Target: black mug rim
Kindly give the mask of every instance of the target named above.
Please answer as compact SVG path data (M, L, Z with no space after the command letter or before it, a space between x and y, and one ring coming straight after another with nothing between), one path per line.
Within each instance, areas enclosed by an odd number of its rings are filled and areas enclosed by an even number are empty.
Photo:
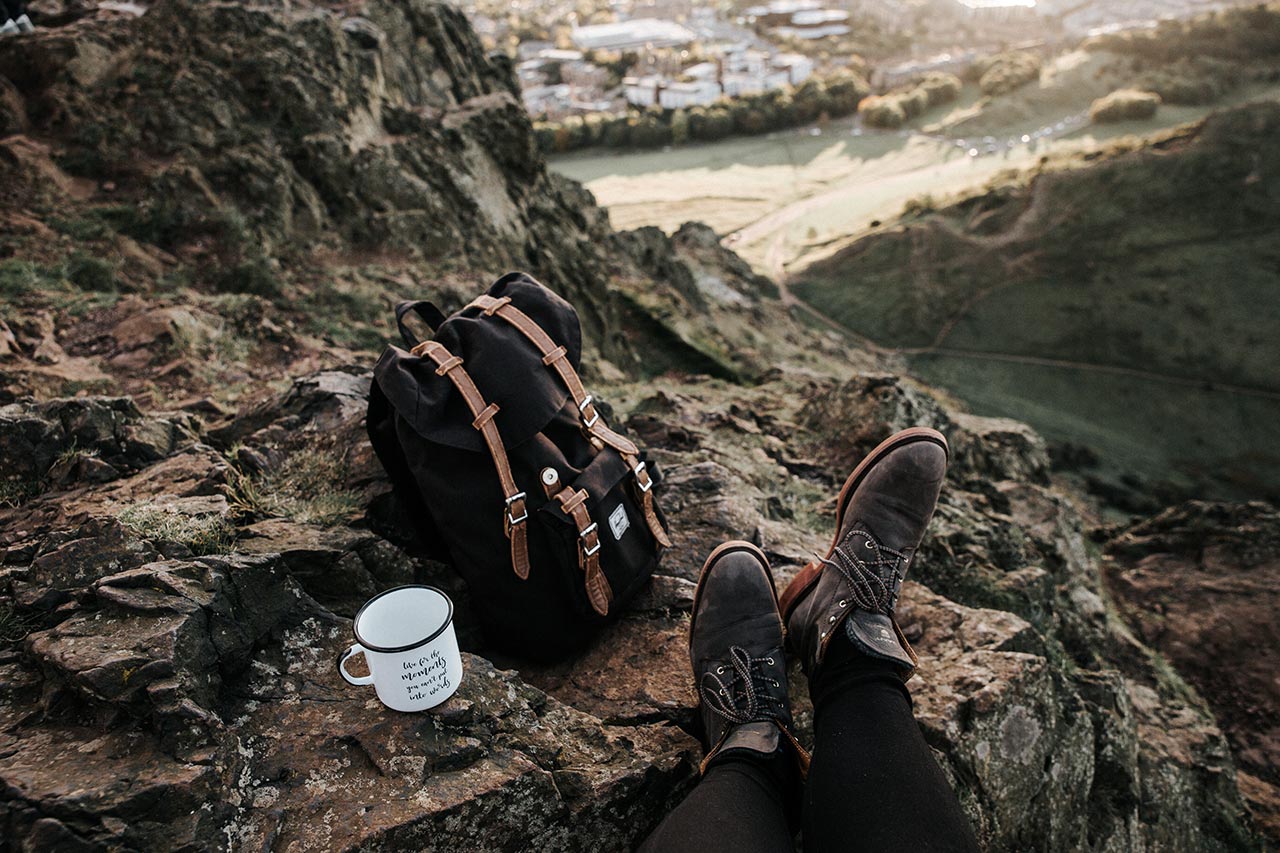
M431 585L411 584L392 588L379 593L367 601L357 612L353 620L352 629L357 642L366 650L383 653L397 653L413 650L429 643L436 639L451 625L454 611L454 605L451 598L442 590ZM362 615L371 605L384 596L409 589L429 590L440 595L448 605L448 611L441 626L424 639L396 647L387 647L375 645L365 641L358 629Z

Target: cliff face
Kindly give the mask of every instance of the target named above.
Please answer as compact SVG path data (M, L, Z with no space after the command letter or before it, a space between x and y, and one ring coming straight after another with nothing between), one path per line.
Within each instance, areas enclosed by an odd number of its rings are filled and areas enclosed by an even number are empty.
M1226 742L1203 700L1117 618L1072 497L1052 482L1044 442L1023 424L962 414L846 343L793 322L762 281L701 227L615 234L585 191L547 174L502 64L485 58L460 15L446 5L417 1L341 7L168 2L136 21L99 14L0 50L0 215L3 219L0 446L8 470L0 523L0 832L21 849L628 849L694 784L698 751L685 636L695 576L708 549L730 536L759 541L784 584L828 534L835 493L851 462L896 428L925 423L947 432L956 455L935 523L902 604L902 624L925 661L913 686L918 718L990 850L1228 850L1256 848ZM541 668L487 658L461 583L447 567L413 559L391 543L398 523L362 428L369 367L395 298L428 297L453 307L507 267L525 267L576 303L590 342L592 387L666 472L661 497L677 542L642 600L578 660ZM456 596L467 674L459 694L437 714L395 715L339 678L331 662L350 641L350 615L374 591L415 580L439 584ZM802 728L812 719L801 687L795 696Z

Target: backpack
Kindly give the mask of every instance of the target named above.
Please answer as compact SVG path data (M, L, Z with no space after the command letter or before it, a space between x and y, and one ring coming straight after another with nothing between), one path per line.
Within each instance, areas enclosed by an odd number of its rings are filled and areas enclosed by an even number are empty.
M580 380L581 334L577 314L569 303L524 273L508 273L476 300L448 318L429 302L404 302L396 307L397 324L408 350L389 345L375 367L367 418L369 437L398 497L416 520L415 539L427 554L452 564L464 579L487 642L496 649L525 658L550 661L570 653L617 616L648 580L669 540L654 493L655 478L637 445L608 426ZM432 328L434 338L420 342L404 322L411 311Z

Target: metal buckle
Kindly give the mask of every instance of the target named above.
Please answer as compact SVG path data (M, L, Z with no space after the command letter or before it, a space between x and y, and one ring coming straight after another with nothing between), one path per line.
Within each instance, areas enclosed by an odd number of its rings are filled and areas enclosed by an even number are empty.
M594 547L590 548L586 546L586 537L593 532L598 531L598 526L594 521L590 525L585 528L579 533L580 545L582 547L584 556L589 557L595 555L601 548L601 540L597 534L597 541Z
M521 491L510 497L506 498L506 513L508 524L513 525L527 521L528 515L527 506L525 507L523 515L519 518L513 517L511 510L512 504L517 501L523 500L527 497L526 492Z
M653 485L653 479L647 475L646 464L642 459L633 470L633 473L636 478L637 483L642 493L646 493L650 491ZM644 482L640 478L643 472L646 476Z
M585 414L585 409L593 403L593 396L588 393L578 407L582 418L584 427L589 429L597 423L600 416L598 410L593 410L593 415L591 419L587 420Z

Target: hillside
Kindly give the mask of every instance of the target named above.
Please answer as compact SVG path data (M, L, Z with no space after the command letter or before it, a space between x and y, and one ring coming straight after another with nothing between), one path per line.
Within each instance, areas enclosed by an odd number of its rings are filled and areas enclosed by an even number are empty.
M1021 423L966 414L874 353L794 320L774 289L701 226L616 232L582 187L547 173L503 59L487 57L456 7L427 0L254 4L161 0L143 17L106 9L0 47L0 446L5 466L0 527L0 836L19 850L626 850L636 845L697 778L686 632L696 574L709 547L732 536L760 542L784 584L829 532L832 499L851 462L896 428L927 423L948 433L955 455L939 512L900 605L904 629L925 660L912 688L919 721L989 850L1254 850L1262 843L1242 791L1265 829L1275 779L1236 774L1233 747L1206 700L1154 649L1164 638L1131 630L1112 596L1078 496L1052 477L1044 439ZM405 525L363 434L371 363L391 333L390 306L412 296L455 308L508 268L525 268L574 302L583 318L587 378L609 414L650 449L676 545L635 607L578 659L548 668L490 658L456 573L403 549ZM455 597L467 671L459 693L436 713L394 716L333 672L357 607L376 591L411 581L439 584ZM1121 556L1156 555L1173 547L1153 536ZM797 695L801 729L811 728L812 712Z
M1280 457L1276 454L1280 388L1274 368L1280 347L1274 304L1280 281L1280 257L1274 237L1280 227L1280 156L1272 143L1280 129L1280 104L1262 103L1217 113L1200 123L1164 134L1147 146L1122 141L1101 156L1050 160L1034 171L1003 176L986 190L936 210L920 210L796 274L791 291L854 331L904 354L913 371L951 390L980 410L1024 419L1065 448L1063 457L1098 458L1098 466L1084 469L1098 490L1132 508L1149 509L1179 495L1249 498L1280 495Z

